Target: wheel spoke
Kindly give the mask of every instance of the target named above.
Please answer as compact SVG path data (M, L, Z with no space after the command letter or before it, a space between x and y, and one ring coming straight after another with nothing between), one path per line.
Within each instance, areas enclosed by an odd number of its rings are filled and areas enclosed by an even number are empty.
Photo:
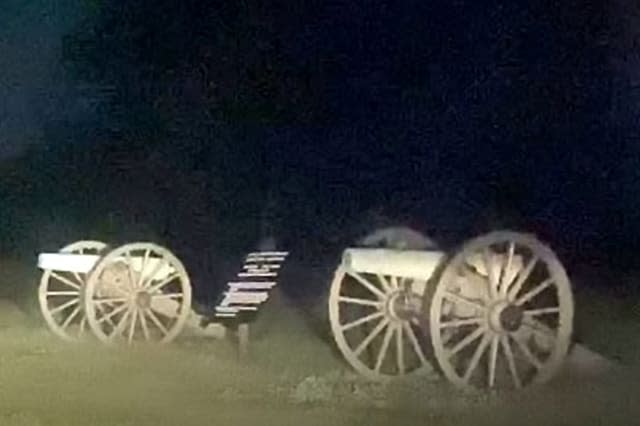
M338 299L339 303L340 302L351 304L366 306L370 306L378 308L380 308L381 304L381 302L368 299L363 299L351 297L341 296Z
M76 281L79 285L81 287L84 285L85 281L77 272L72 272L73 275Z
M349 323L348 323L341 325L341 328L343 332L363 324L374 320L383 316L384 316L384 312L375 312L373 313L368 315L364 317L362 317Z
M382 287L386 293L390 293L393 291L393 287L390 283L385 277L384 275L378 274L377 277Z
M111 326L114 328L117 326L115 324L111 319L128 308L128 304L123 304L118 307L114 309L110 312L99 319L96 322L101 323L105 321L109 321ZM101 310L103 309L97 308L103 312L104 313L105 312Z
M73 320L80 312L80 307L78 306L76 306L72 312L63 323L62 326L63 329L65 329L70 325Z
M405 277L396 277L397 284L397 288L404 288L408 279Z
M140 319L141 327L143 331L143 335L146 341L150 340L150 337L148 327L144 313L145 312L140 312Z
M128 338L128 343L130 344L133 340L135 334L135 330L136 322L138 314L138 310L134 308L131 312L132 314L132 318L130 324Z
M457 319L446 321L440 323L440 329L459 327L470 325L475 325L483 323L485 319L481 317L472 317L474 318Z
M503 347L503 350L507 359L508 364L513 380L514 384L516 388L521 388L522 384L519 376L517 370L514 357L510 346L509 341L508 335L506 335L501 337L501 343Z
M552 329L539 321L538 321L531 317L524 317L522 324L531 330L535 334L539 336L552 342L556 340L556 335Z
M523 342L515 333L511 336L516 343L518 347L525 357L530 364L532 364L539 371L542 367L542 363L535 357L527 346L526 342Z
M145 252L142 263L140 272L139 273L138 282L136 283L136 287L141 289L143 285L144 273L146 270L148 264L150 253L150 249L146 249Z
M402 326L400 325L396 327L396 339L397 359L397 363L398 371L400 375L404 374L405 370L404 355L404 348L403 333Z
M115 303L123 303L129 300L129 298L119 297L121 298L106 298L94 299L93 302L94 303L98 305L106 304L109 305Z
M104 315L105 315L105 311L103 307L99 304L96 304L96 308L98 312L99 310L99 314ZM115 328L115 325L111 319L112 318L108 318L107 320L109 324L113 328ZM97 321L100 322L102 321ZM86 320L86 317L85 318Z
M155 292L160 290L160 289L168 284L177 278L179 278L179 274L177 273L172 273L158 283L148 287L146 291L150 294L154 294Z
M473 373L477 367L479 363L480 359L484 352L491 339L488 333L485 333L482 338L475 351L472 357L465 373L463 377L464 382L468 383Z
M389 325L389 319L383 318L378 324L367 336L354 351L355 355L359 356L373 340L374 338L378 336L381 331L387 326Z
M124 331L126 327L128 319L131 314L132 310L127 306L128 309L126 311L120 320L117 324L110 337L114 337L122 334Z
M56 307L56 308L51 309L51 314L55 314L62 311L67 308L76 304L78 304L79 300L79 298L75 298L75 299L69 301Z
M510 280L508 280L512 267L515 249L515 243L512 241L510 241L508 246L507 255L507 259L506 263L502 269L499 284L499 289L498 293L502 296L507 296L508 289L511 284Z
M480 326L473 332L468 335L460 341L447 353L447 357L450 358L457 353L472 343L477 339L483 335L486 330L486 327Z
M482 312L484 312L486 308L483 304L478 302L474 300L468 299L460 295L447 290L444 293L443 297L453 302L457 302L479 310Z
M47 297L52 296L76 296L76 298L79 294L79 291L49 291L46 293Z
M522 296L515 300L515 305L521 306L535 297L543 291L554 283L553 278L549 278L544 281Z
M492 253L490 248L485 248L482 252L483 259L487 272L489 279L489 293L492 299L497 298L498 290L498 279L495 274L495 270L494 265L492 259Z
M522 287L524 283L527 279L535 266L539 259L535 254L529 261L525 268L518 273L516 282L507 290L508 300L512 301L516 298Z
M488 384L489 388L493 388L495 384L496 369L498 353L499 345L499 335L494 335L491 340L491 344L489 360L489 364L488 368L489 374Z
M406 322L403 322L402 326L409 339L411 343L415 353L418 357L423 366L428 363L417 338L410 324Z
M391 339L396 329L390 325L386 328L384 337L383 342L379 351L375 367L375 372L379 373L383 363L388 350Z
M58 272L51 271L51 275L50 276L63 283L77 290L80 290L81 286L78 284L73 282L67 278L57 273Z
M374 285L367 280L359 274L352 270L348 270L347 273L354 278L363 286L368 290L375 295L380 299L384 299L386 297L384 293Z
M182 298L184 297L183 293L163 293L161 294L153 295L153 299L155 300L168 299L177 299Z
M396 290L399 288L400 284L397 276L392 276L394 275L390 276L390 282L393 289ZM402 281L401 279L400 281Z
M533 309L528 310L524 310L524 314L530 316L536 316L554 314L559 314L560 312L560 308L558 307L549 307L545 308Z
M158 318L154 311L152 309L148 308L146 312L151 320L157 328L161 330L161 331L165 336L169 334L169 332L166 328L161 322Z

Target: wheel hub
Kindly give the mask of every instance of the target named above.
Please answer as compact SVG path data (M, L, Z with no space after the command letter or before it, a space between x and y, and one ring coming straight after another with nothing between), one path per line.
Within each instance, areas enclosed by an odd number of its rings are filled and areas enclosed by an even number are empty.
M497 332L515 332L521 327L524 315L521 307L505 302L500 302L491 309L489 316L489 323L492 329Z
M387 302L387 311L392 318L398 321L409 321L418 315L420 304L420 298L412 292L404 291L397 291L390 296Z
M146 309L150 308L151 304L151 296L148 292L144 291L143 291L136 293L135 301L136 305L141 309Z
M523 311L520 307L513 305L509 305L501 312L500 317L500 321L503 329L509 332L517 331L521 327L523 319Z

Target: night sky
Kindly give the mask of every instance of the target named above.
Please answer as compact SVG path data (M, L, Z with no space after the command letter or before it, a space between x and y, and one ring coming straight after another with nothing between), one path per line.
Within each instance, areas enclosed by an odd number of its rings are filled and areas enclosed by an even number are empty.
M58 7L21 9L17 1L0 16L7 25L0 31L1 63L0 141L3 244L4 251L30 253L91 232L118 239L152 238L171 246L205 271L212 257L243 251L257 240L260 216L269 193L274 201L274 227L287 247L302 253L317 253L344 246L367 227L367 213L376 210L428 233L448 247L485 230L506 226L535 232L551 242L565 259L632 264L639 228L637 128L633 92L635 54L630 14L619 6L583 2L371 1L236 2L95 0L59 2Z

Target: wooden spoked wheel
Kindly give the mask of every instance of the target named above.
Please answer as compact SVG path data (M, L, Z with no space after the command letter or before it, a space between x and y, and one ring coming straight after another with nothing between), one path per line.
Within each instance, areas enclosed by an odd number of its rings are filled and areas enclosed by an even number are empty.
M82 300L83 293L88 274L62 271L45 270L41 277L39 287L39 303L42 314L49 328L58 336L66 340L75 340L83 336L87 328L87 321ZM63 253L100 255L105 249L107 244L97 241L78 241L62 248L59 252Z
M151 243L132 243L120 247L110 252L98 262L88 278L86 287L85 306L88 322L94 334L102 341L108 343L120 342L130 344L137 340L162 343L170 342L180 333L190 313L192 295L189 277L183 265L169 250Z
M329 317L333 335L339 349L351 366L362 375L373 380L383 380L405 375L432 371L431 364L427 361L424 349L429 346L423 337L418 318L421 312L422 296L426 282L403 277L358 273L343 265L337 269L331 286L329 300Z
M435 356L445 376L456 385L467 388L514 389L549 380L559 368L567 353L571 338L574 308L571 286L565 270L553 252L533 236L500 230L471 240L446 265L430 300L425 306Z

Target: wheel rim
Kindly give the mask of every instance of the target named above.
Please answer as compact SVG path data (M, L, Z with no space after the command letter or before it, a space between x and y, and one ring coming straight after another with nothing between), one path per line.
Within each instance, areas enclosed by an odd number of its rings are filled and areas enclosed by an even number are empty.
M118 248L110 252L98 263L90 274L86 287L85 307L89 324L96 337L107 343L121 342L131 344L138 340L163 343L173 340L183 328L191 309L191 289L189 277L183 265L169 250L151 243L132 243Z
M402 277L360 274L343 266L339 266L331 286L329 301L329 315L333 335L339 349L345 358L354 369L366 377L375 380L385 380L403 375L424 373L432 371L431 365L427 361L424 348L427 347L420 331L418 317L421 311L422 295L416 290L420 286L424 288L425 283Z
M471 241L446 265L429 306L430 332L435 356L445 376L456 385L466 388L514 389L549 380L561 365L570 345L574 308L570 282L563 267L553 252L533 236L504 231L491 233Z
M50 330L63 339L71 341L76 340L84 336L87 328L87 321L82 301L82 297L88 274L49 270L45 270L41 277L39 287L39 304L41 312ZM87 254L101 254L108 245L98 241L78 241L62 248L60 253Z

